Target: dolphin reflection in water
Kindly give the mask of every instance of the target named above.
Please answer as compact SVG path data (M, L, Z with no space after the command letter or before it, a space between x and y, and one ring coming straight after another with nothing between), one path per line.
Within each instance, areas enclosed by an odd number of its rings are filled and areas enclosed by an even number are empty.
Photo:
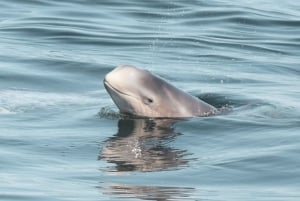
M191 187L187 187L161 186L141 186L122 184L114 184L108 188L106 187L100 187L98 188L104 190L104 194L112 195L121 198L133 199L150 200L162 201L181 200L190 200L189 197L192 197L192 194L195 193L195 189Z
M187 166L190 159L186 158L191 155L185 150L176 149L168 145L172 142L174 138L181 134L175 132L172 126L177 120L173 119L121 119L118 123L118 133L106 141L99 155L99 159L115 164L115 171L119 172L128 171L142 171L140 172L158 171L186 166Z
M171 142L180 134L175 132L172 126L178 120L172 119L121 119L118 123L118 132L112 137L105 141L102 149L99 155L99 160L104 160L115 165L110 171L118 173L127 172L148 172L179 169L188 166L188 162L192 160L191 155L185 150L170 147ZM99 190L104 194L121 198L127 198L147 200L160 200L164 201L171 200L184 200L192 195L195 191L195 189L191 187L174 186L136 185L120 183L113 183L99 186Z

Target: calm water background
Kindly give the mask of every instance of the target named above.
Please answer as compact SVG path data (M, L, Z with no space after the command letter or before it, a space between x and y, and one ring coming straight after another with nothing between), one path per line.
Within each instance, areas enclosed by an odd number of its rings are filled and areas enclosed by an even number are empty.
M0 188L0 200L199 200L300 200L300 101L300 2L291 0L209 1L194 0L182 1L165 1L77 0L69 1L47 0L11 0L0 2ZM165 126L166 123L147 120L118 120L116 108L102 85L104 75L119 64L130 64L145 68L168 80L176 86L220 108L225 106L229 111L220 115L204 118L195 118L178 122L171 126Z

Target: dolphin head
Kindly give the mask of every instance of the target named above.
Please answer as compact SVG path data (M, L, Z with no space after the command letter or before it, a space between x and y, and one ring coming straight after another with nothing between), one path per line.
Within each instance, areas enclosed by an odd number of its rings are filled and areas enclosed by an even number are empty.
M123 113L127 113L139 116L160 116L158 108L161 104L163 97L157 95L157 93L161 91L162 81L161 79L153 75L149 71L130 66L119 66L105 76L104 82L104 86L119 109Z

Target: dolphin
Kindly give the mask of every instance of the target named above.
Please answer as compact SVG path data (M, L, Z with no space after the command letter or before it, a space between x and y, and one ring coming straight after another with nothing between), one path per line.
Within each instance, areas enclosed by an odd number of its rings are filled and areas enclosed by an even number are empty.
M139 117L158 118L186 118L200 116L207 116L215 113L218 110L213 106L177 88L161 78L153 74L147 70L137 68L133 66L125 65L117 67L106 75L103 81L105 87L112 99L119 109L121 113L128 114Z

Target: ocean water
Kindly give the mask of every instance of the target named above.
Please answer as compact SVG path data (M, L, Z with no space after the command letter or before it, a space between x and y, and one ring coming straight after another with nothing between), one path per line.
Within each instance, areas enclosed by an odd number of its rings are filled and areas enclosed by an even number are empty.
M247 201L300 200L300 84L300 1L258 0L241 1L215 0L160 1L82 0L65 1L51 0L0 1L0 186L0 200L10 201L112 200L208 200L212 201L243 200ZM102 81L105 75L115 67L122 64L130 64L149 70L189 93L202 99L219 108L226 108L225 112L214 116L193 118L180 121L141 119L121 119L116 108L103 86Z

